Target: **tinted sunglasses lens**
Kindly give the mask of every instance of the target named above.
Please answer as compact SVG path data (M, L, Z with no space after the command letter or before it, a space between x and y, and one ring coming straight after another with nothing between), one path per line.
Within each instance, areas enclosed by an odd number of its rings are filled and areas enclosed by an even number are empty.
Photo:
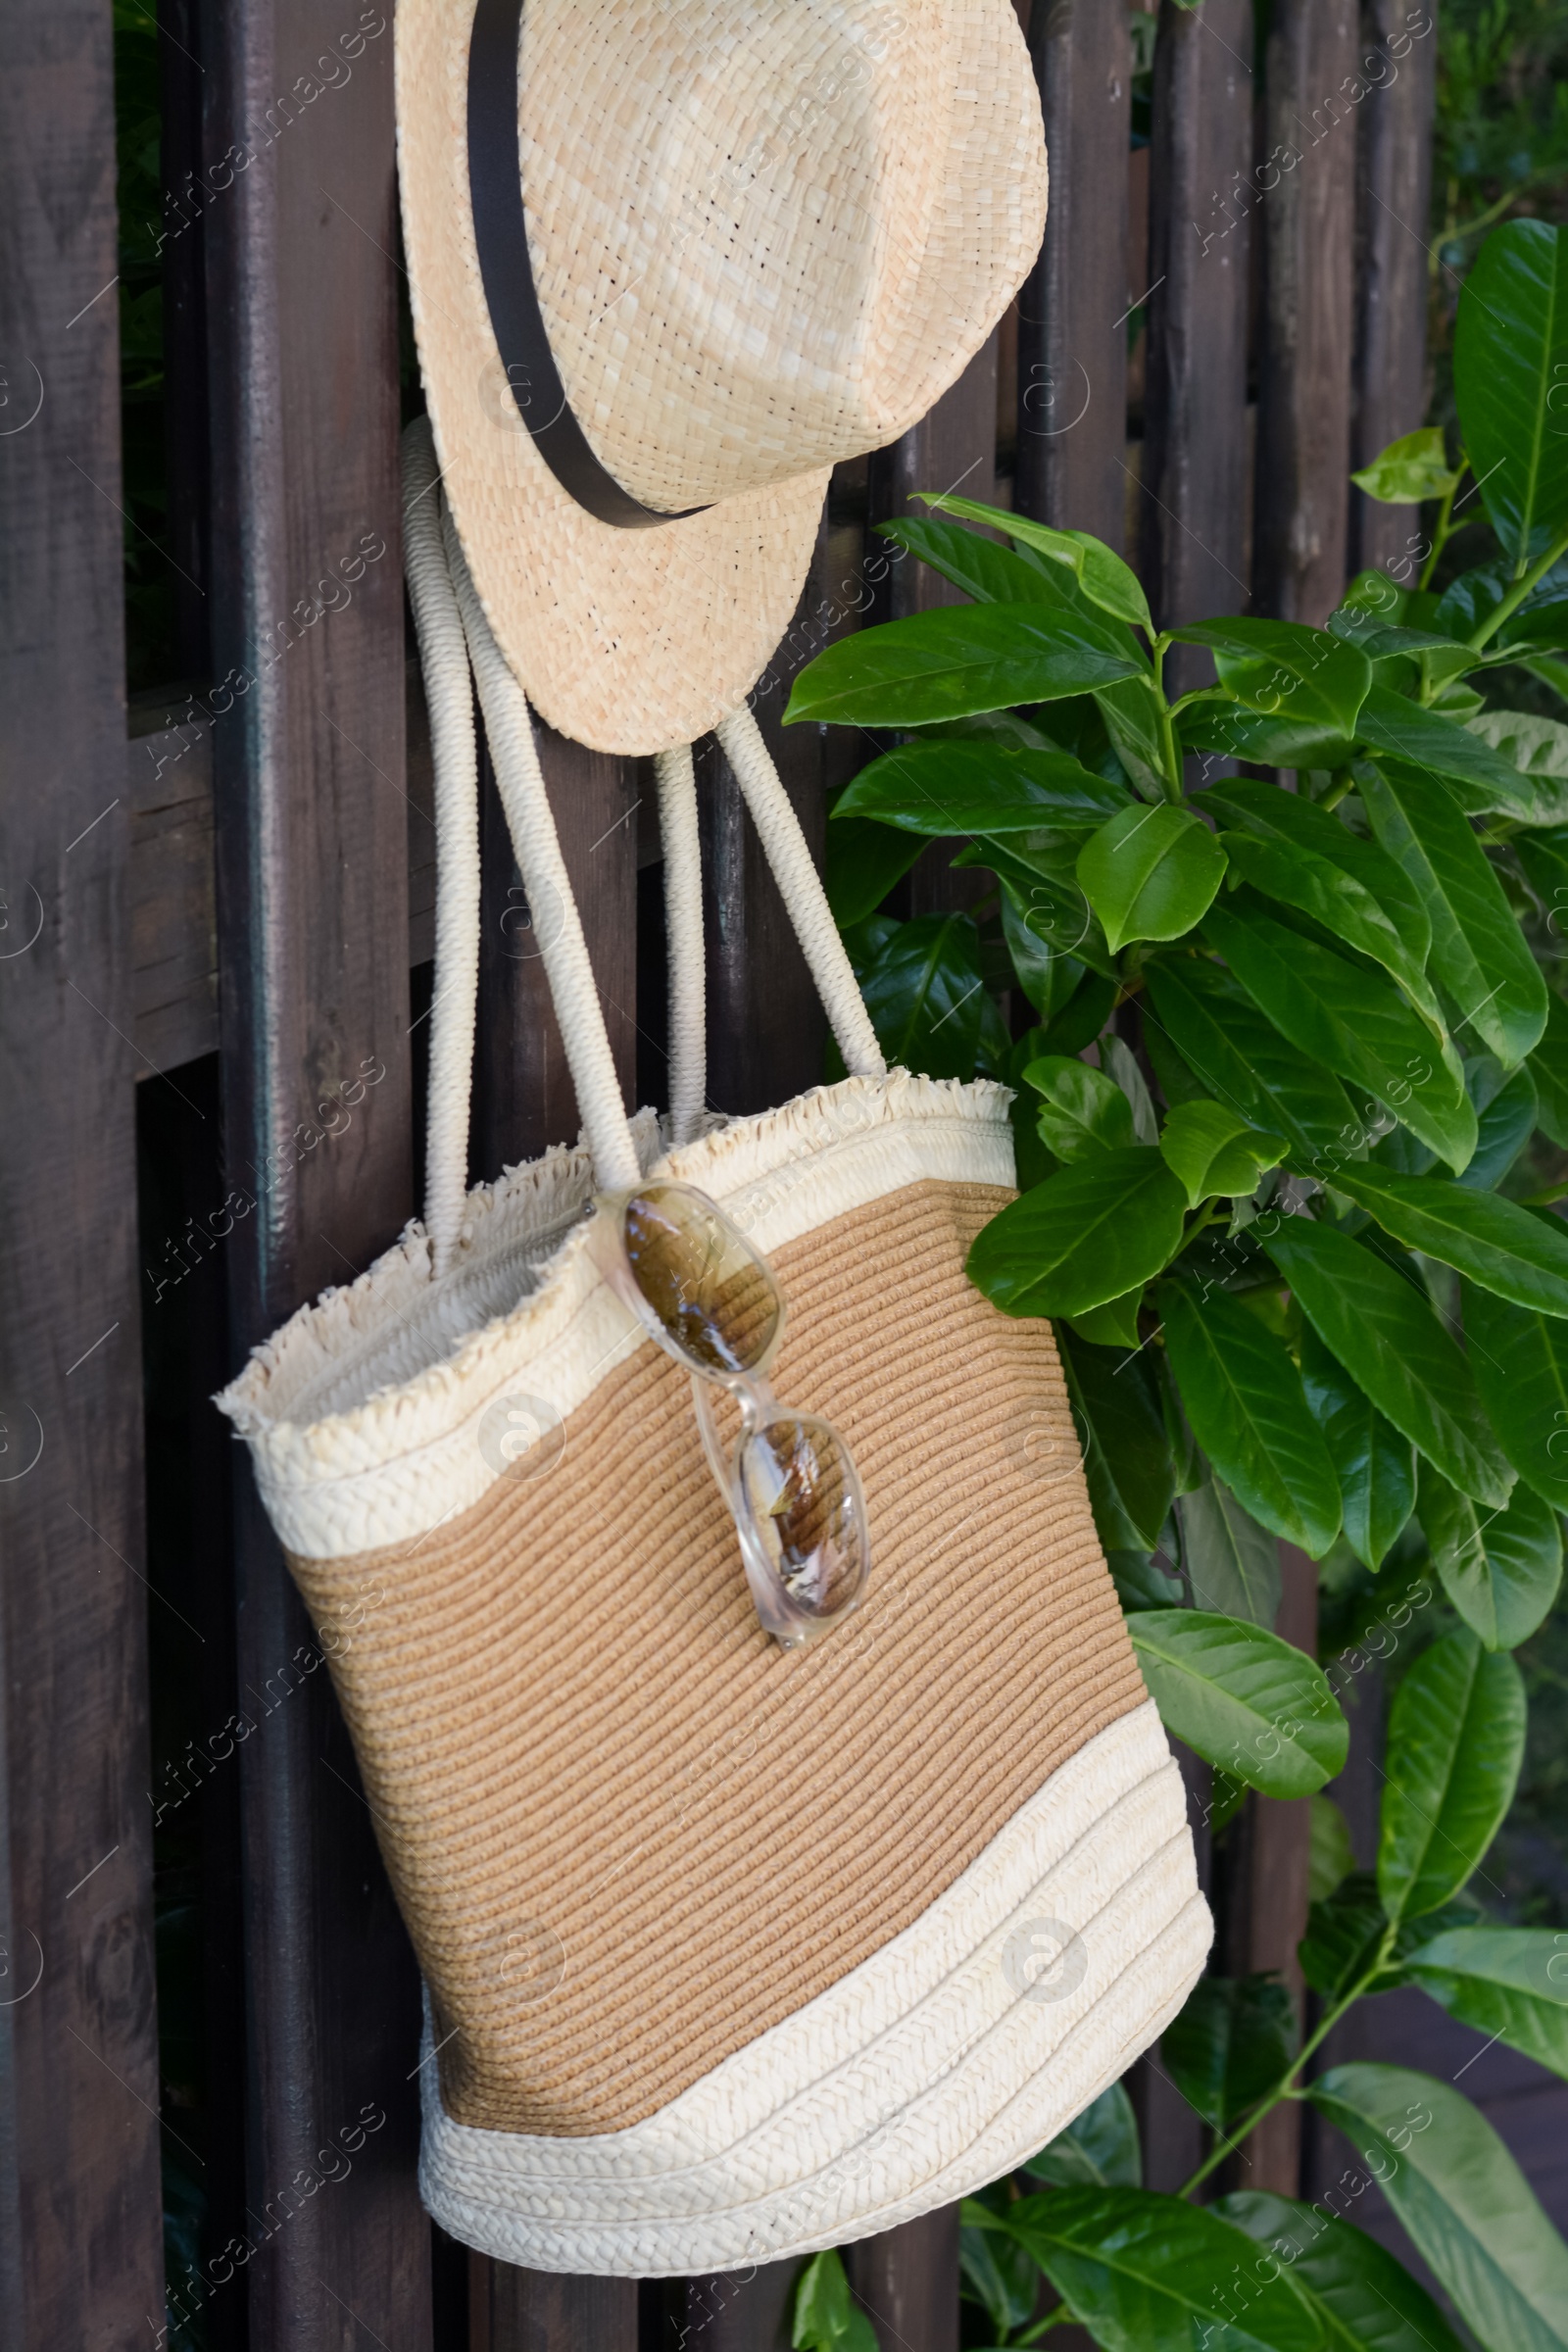
M858 1486L844 1444L826 1422L782 1412L748 1435L742 1443L737 1463L741 1499L752 1529L795 1607L805 1615L825 1618L836 1615L859 1594L868 1565L868 1545Z
M695 1367L719 1376L750 1373L764 1361L782 1323L782 1302L771 1273L709 1199L691 1186L656 1183L631 1196L624 1208L622 1234L626 1255L639 1292L666 1338Z

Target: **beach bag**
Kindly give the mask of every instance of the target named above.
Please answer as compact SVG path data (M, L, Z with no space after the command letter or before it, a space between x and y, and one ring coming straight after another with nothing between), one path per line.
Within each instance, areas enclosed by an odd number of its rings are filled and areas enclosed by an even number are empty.
M965 1278L966 1250L1015 1185L1006 1090L886 1069L802 831L743 693L769 647L729 645L713 716L850 1074L764 1114L725 1120L705 1106L702 909L690 676L648 632L602 647L591 678L530 647L540 582L531 572L509 607L499 539L475 560L469 514L491 495L465 475L458 376L405 439L406 559L434 743L439 875L425 1217L361 1278L299 1311L219 1399L248 1444L259 1490L327 1653L387 1867L426 1985L420 2195L444 2230L491 2256L544 2270L642 2277L738 2268L882 2230L974 2190L1033 2154L1126 2069L1184 2003L1210 1942L1177 1765L1141 1679L1094 1527L1072 1417L1049 1324L1004 1317ZM670 1111L626 1114L532 735L528 662L602 746L656 751L670 965ZM478 944L477 752L469 666L578 1101L583 1140L468 1191L466 1154ZM469 13L409 0L398 15L406 218L428 385L430 211L409 218L409 74L447 107ZM587 516L554 542L565 606L621 574L614 551L681 534ZM571 500L528 429L497 429L524 516ZM631 666L657 715L605 724ZM929 27L996 17L968 7L914 11ZM472 254L466 301L483 310L482 271Z

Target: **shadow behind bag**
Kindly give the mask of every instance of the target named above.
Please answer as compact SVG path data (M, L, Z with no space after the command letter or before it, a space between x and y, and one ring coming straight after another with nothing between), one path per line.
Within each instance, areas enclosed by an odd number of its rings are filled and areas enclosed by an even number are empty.
M437 752L441 889L427 1217L359 1280L297 1313L220 1400L249 1444L260 1491L330 1657L386 1861L428 1987L421 2194L444 2229L494 2257L537 2268L618 2275L698 2273L771 2259L883 2230L974 2189L1038 2150L1159 2034L1200 1971L1209 1938L1178 1773L1135 1662L1097 1539L1050 1325L1004 1318L965 1279L966 1248L1014 1186L1005 1091L885 1070L799 828L748 710L720 728L853 1074L763 1115L718 1123L703 1116L701 906L690 750L660 756L672 972L673 1117L626 1119L522 698L470 588L421 419L408 440L409 565ZM591 1200L654 1174L700 1186L774 1267L788 1301L779 1389L845 1432L865 1485L873 1566L858 1612L809 1646L782 1648L760 1626L680 1368L653 1343L600 1269ZM469 655L530 904L584 1116L584 1142L464 1192L479 895Z

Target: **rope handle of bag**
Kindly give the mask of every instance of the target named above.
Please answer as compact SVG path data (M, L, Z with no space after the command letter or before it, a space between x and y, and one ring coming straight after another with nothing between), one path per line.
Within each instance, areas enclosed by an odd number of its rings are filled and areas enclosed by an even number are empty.
M433 1276L445 1271L456 1251L467 1188L467 1146L479 958L480 892L475 685L501 798L518 864L597 1180L608 1191L633 1188L641 1175L580 919L551 810L526 698L496 643L475 592L445 499L428 418L420 417L404 435L405 562L431 726L437 860L436 945L427 1132L426 1222ZM805 836L751 710L743 706L714 729L745 799L850 1075L881 1078L887 1069ZM676 1143L691 1140L702 1118L706 1089L706 1013L700 850L692 751L689 745L660 753L656 761L664 863L670 988L671 1126Z

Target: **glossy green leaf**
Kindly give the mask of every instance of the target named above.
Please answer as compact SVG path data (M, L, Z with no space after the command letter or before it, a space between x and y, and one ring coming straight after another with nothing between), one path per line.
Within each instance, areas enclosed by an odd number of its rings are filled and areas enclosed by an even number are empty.
M1226 832L1219 836L1232 871L1260 894L1306 914L1389 972L1422 1014L1440 1042L1446 1034L1440 1006L1418 957L1407 949L1395 923L1354 876L1300 844L1262 841L1246 834Z
M1320 2325L1323 2352L1464 2352L1459 2340L1427 2292L1384 2246L1349 2223L1311 2206L1266 2191L1240 2191L1217 2200L1211 2211L1276 2256L1289 2282Z
M1568 529L1568 435L1565 431L1563 385L1568 381L1568 241L1544 220L1513 220L1493 230L1482 246L1461 292L1454 335L1454 386L1467 450L1485 510L1516 569L1522 571L1539 545Z
M1407 1246L1455 1268L1476 1283L1517 1304L1568 1318L1568 1227L1556 1218L1542 1218L1499 1195L1479 1192L1437 1176L1407 1177L1365 1163L1345 1168L1335 1176L1336 1186L1375 1216L1382 1227Z
M937 1077L973 1078L985 998L978 936L973 920L961 914L929 914L902 924L864 973L861 985L866 1007L888 1062Z
M1355 1556L1375 1573L1408 1521L1415 1503L1416 1476L1415 1451L1410 1440L1393 1427L1308 1324L1303 1331L1300 1360L1304 1391L1311 1410L1321 1429L1340 1484L1344 1533Z
M994 2226L978 2227L960 2220L959 2236L960 2297L983 2306L999 2344L1031 2319L1040 2297L1040 2274L1030 2255L1017 2240Z
M1490 1191L1508 1173L1535 1130L1539 1114L1539 1100L1531 1066L1523 1064L1504 1079L1501 1068L1488 1055L1486 1065L1500 1083L1493 1090L1475 1083L1471 1065L1467 1064L1467 1085L1478 1110L1478 1141L1475 1154L1458 1181L1474 1190Z
M1055 948L1035 930L1029 919L1029 907L1009 882L1002 881L1000 911L1004 940L1019 987L1034 1007L1048 1023L1065 1006L1084 968L1078 960Z
M1030 1062L1022 1073L1024 1083L1046 1099L1037 1120L1042 1138L1057 1158L1065 1162L1086 1158L1094 1152L1130 1147L1135 1143L1132 1109L1124 1093L1108 1075L1072 1056L1051 1055Z
M1560 1147L1568 1147L1568 1006L1554 990L1548 993L1546 1028L1528 1064L1537 1093L1539 1121L1544 1132Z
M1268 1630L1197 1609L1143 1610L1126 1622L1145 1679L1167 1729L1202 1757L1269 1796L1294 1797L1309 1794L1342 1769L1348 1748L1348 1729L1319 1667L1302 1653Z
M1413 1981L1463 2023L1492 2038L1496 2038L1568 2080L1568 1943L1551 1930L1488 1927L1449 1929L1411 1954L1406 1968Z
M1025 2246L1103 2352L1190 2352L1200 2344L1209 2352L1321 2352L1318 2324L1270 2264L1252 2266L1254 2276L1237 2287L1239 2234L1200 2206L1133 2188L1066 2188L1015 2201L1006 2211L1005 2226Z
M1007 1205L978 1236L966 1260L971 1279L1003 1311L1014 1315L1073 1315L1116 1298L1164 1269L1181 1243L1186 1195L1156 1151L1135 1147L1102 1152L1050 1178Z
M915 494L935 513L956 514L1003 532L1017 545L1037 553L1070 571L1085 598L1102 610L1152 633L1152 625L1143 589L1132 569L1103 543L1081 531L1055 529L1009 512L952 495Z
M1354 1853L1348 1825L1342 1808L1331 1798L1319 1791L1308 1800L1309 1841L1308 1894L1311 1903L1321 1902L1331 1896L1354 1868Z
M1114 978L1117 969L1098 920L1075 875L1076 857L1083 835L1076 831L1041 831L998 836L979 836L952 859L956 867L981 866L989 870L1014 894L1030 930L1059 953L1072 956L1103 975Z
M796 2352L878 2352L878 2339L870 2322L853 2300L839 2252L829 2248L809 2258L797 2282L793 2304L791 2343Z
M1166 1439L1159 1377L1150 1352L1087 1343L1074 1331L1056 1336L1072 1405L1083 1467L1102 1543L1107 1551L1137 1548L1147 1553L1157 1544L1172 1504L1175 1479ZM1071 1475L1078 1465L1054 1457L1042 1467L1047 1477Z
M1169 940L1186 934L1200 920L1212 900L1225 871L1225 856L1214 835L1186 809L1165 804L1143 806L1134 805L1108 820L1083 845L1076 865L1078 879L1102 925L1112 954L1132 939Z
M1210 1097L1247 1119L1253 1128L1285 1136L1292 1164L1303 1171L1322 1154L1343 1155L1348 1136L1359 1131L1354 1106L1337 1078L1284 1038L1233 975L1206 959L1186 956L1155 960L1148 966L1147 1036L1160 1029Z
M841 931L850 929L873 913L921 854L924 842L896 832L881 824L852 820L828 827L823 878L830 906Z
M1475 1030L1506 1067L1518 1062L1540 1040L1547 1015L1547 991L1496 876L1464 812L1439 779L1392 759L1361 777L1362 798L1380 844L1422 893L1432 925L1430 966Z
M1368 466L1351 473L1350 480L1369 496L1381 503L1408 505L1445 497L1459 476L1448 466L1442 426L1425 426L1391 442Z
M1423 1295L1379 1256L1341 1230L1303 1216L1275 1217L1272 1212L1250 1228L1279 1267L1309 1322L1330 1351L1387 1419L1456 1486L1494 1508L1506 1502L1514 1478L1481 1403L1467 1360Z
M1452 1047L1439 1046L1425 1022L1384 973L1363 967L1278 922L1255 896L1244 888L1215 903L1204 919L1204 933L1274 1026L1301 1052L1375 1094L1417 1136L1457 1171L1465 1167L1475 1149L1478 1125Z
M1466 723L1468 730L1525 776L1533 790L1532 821L1541 824L1568 823L1568 725L1542 714L1490 709L1474 714ZM1568 645L1568 623L1566 619L1558 641ZM1567 603L1555 610L1568 616Z
M1349 762L1355 750L1351 740L1311 723L1268 716L1245 708L1218 689L1183 702L1175 722L1184 751L1211 752L1262 765L1295 768L1340 769Z
M1339 1487L1321 1431L1308 1411L1298 1372L1280 1341L1227 1292L1216 1287L1203 1294L1185 1281L1164 1285L1159 1296L1168 1356L1193 1432L1213 1467L1252 1516L1278 1536L1319 1558L1328 1548L1340 1527Z
M1210 1478L1184 1495L1179 1505L1183 1560L1197 1607L1272 1629L1282 1589L1278 1540L1254 1520L1223 1482Z
M1046 701L1139 674L1141 666L1125 634L1111 624L1033 604L937 608L845 636L818 655L794 681L785 723L806 720L876 726L906 726Z
M1060 999L1044 1027L1019 1043L1026 1044L1034 1040L1027 1054L1014 1063L1019 1069L1044 1051L1075 1055L1100 1036L1117 996L1115 981L1090 972Z
M1539 803L1536 785L1464 725L1376 683L1366 698L1357 722L1357 737L1381 758L1396 759L1446 779L1454 787L1459 806L1470 814L1498 812L1529 822L1537 821Z
M1556 1596L1562 1578L1562 1542L1556 1511L1522 1482L1515 1487L1506 1509L1483 1509L1424 1464L1417 1496L1417 1516L1446 1592L1458 1614L1491 1650L1512 1650L1539 1628Z
M1372 2063L1334 2068L1308 2088L1314 2104L1347 2137L1378 2182L1403 2229L1467 2325L1490 2352L1563 2352L1568 2302L1568 2249L1548 2222L1517 2165L1493 2128L1459 2090L1420 2073Z
M1164 751L1154 700L1140 680L1127 680L1095 689L1093 699L1111 747L1125 774L1146 800L1158 801L1164 797Z
M1298 2034L1294 2005L1287 1989L1276 1978L1259 1974L1237 1979L1209 1976L1200 1979L1161 2039L1161 2058L1182 2096L1216 2132L1257 2103L1287 2072L1297 2051Z
M1285 1148L1282 1137L1257 1132L1239 1112L1206 1099L1176 1104L1169 1113L1158 1143L1163 1156L1187 1189L1189 1207L1195 1208L1208 1197L1248 1195L1255 1190L1261 1172L1279 1162Z
M1395 925L1410 959L1423 970L1430 950L1431 930L1421 894L1396 862L1374 842L1350 831L1338 814L1282 787L1240 778L1225 778L1200 795L1195 804L1227 832L1244 831L1284 852L1300 852L1325 861L1355 883Z
M1390 1920L1420 1916L1447 1902L1467 1881L1490 1847L1511 1801L1523 1754L1527 1707L1522 1681L1511 1655L1484 1650L1473 1633L1456 1630L1424 1651L1400 1682L1392 1705L1386 1748L1377 1875L1380 1894Z
M1204 621L1170 632L1177 641L1207 646L1213 651L1220 685L1252 710L1344 738L1351 737L1372 678L1370 664L1359 651L1325 631L1291 622L1244 618Z
M1568 1326L1559 1317L1514 1304L1468 1284L1463 1288L1463 1317L1469 1359L1481 1396L1507 1456L1525 1485L1558 1511L1568 1511Z
M1119 1298L1067 1319L1073 1331L1091 1344L1102 1348L1115 1348L1124 1351L1137 1348L1139 1342L1138 1316L1144 1299L1144 1288L1140 1286Z
M1120 2082L1111 2084L1036 2156L1019 2168L1033 2178L1060 2187L1140 2186L1142 2179L1141 2147L1136 2116L1126 2090Z
M863 816L921 835L1003 834L1062 826L1095 829L1118 812L1139 806L1126 788L1090 773L1067 754L964 741L940 740L906 745L868 763L840 795L833 811L835 821Z
M877 525L878 534L932 567L978 602L1011 603L1036 601L1062 609L1084 609L1074 577L1059 565L1047 563L956 523L907 515Z
M1328 1897L1311 1899L1306 1934L1298 1947L1298 1957L1306 1983L1329 2001L1339 2001L1374 1968L1388 1924L1372 1873L1354 1872L1348 1875Z

